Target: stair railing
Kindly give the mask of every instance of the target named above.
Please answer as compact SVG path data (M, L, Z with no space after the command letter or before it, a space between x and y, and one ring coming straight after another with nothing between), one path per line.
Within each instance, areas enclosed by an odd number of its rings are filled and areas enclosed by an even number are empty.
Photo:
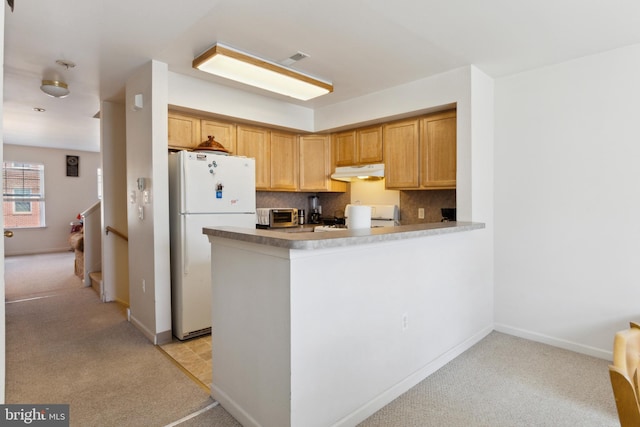
M126 241L128 241L128 237L124 234L116 229L110 226L107 226L105 230L107 236L108 235L110 231L111 232L116 235L125 240Z

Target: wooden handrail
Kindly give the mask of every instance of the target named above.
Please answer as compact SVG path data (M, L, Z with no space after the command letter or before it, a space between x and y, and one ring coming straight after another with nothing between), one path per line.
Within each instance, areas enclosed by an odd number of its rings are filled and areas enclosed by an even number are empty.
M106 234L108 235L109 232L111 232L120 237L126 241L128 241L128 237L122 233L110 226L107 226L106 229Z

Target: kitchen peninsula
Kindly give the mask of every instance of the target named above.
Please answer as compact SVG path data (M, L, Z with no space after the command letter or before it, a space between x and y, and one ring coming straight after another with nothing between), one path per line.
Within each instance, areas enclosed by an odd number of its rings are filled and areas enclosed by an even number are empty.
M226 227L207 228L203 230L211 242L212 275L213 357L212 396L245 426L352 426L365 419L480 340L492 330L492 298L481 278L486 276L484 268L471 260L482 244L482 233L470 231L485 229L482 223L447 222L319 233L290 233Z

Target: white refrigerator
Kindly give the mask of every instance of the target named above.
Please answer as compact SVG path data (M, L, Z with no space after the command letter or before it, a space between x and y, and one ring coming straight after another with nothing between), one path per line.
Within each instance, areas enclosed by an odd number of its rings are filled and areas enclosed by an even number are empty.
M211 249L207 236L203 234L203 227L217 226L256 227L255 159L221 155L209 152L193 152L181 151L169 155L169 181L172 308L172 321L173 335L182 340L211 332Z

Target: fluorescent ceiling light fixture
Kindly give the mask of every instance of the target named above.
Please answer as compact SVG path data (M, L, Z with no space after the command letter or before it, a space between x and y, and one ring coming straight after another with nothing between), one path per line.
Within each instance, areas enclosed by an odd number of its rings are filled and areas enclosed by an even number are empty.
M58 98L63 98L70 94L67 84L61 81L53 80L43 80L40 89L45 93L50 96Z
M275 63L242 52L218 43L211 48L193 60L193 67L202 71L242 83L302 100L308 100L332 92L333 88L332 84Z

